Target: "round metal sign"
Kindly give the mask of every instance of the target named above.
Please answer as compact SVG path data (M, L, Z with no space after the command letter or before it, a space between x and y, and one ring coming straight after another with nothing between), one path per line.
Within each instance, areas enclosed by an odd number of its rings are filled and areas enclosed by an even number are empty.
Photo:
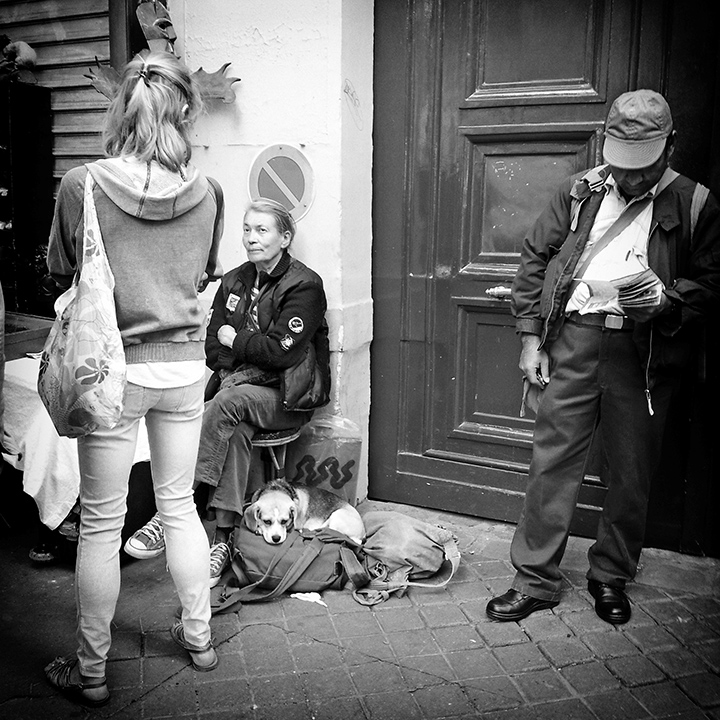
M253 201L263 197L274 200L284 205L295 221L301 219L308 211L313 199L314 189L314 179L311 166L306 157L295 147L288 145L273 145L262 150L252 164L249 177L249 194Z

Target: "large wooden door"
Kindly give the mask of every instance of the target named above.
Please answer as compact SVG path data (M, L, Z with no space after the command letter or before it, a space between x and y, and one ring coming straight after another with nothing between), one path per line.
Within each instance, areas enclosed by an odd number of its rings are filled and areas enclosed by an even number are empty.
M531 452L532 418L520 418L521 378L517 365L519 346L506 294L516 269L523 236L564 177L601 161L602 127L609 105L618 94L634 87L650 87L667 92L669 27L674 5L621 0L381 0L376 7L374 267L375 334L373 356L370 452L370 496L502 520L518 520ZM596 475L601 454L596 447L590 460L573 527L575 533L593 535L604 490Z

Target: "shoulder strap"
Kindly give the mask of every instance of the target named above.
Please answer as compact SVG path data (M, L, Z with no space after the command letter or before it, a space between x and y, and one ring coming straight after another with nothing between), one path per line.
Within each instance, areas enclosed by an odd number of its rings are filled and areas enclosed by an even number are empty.
M693 237L699 216L705 204L710 192L708 188L701 184L697 183L694 190L691 203L690 216L690 224L691 230L690 237Z
M218 225L223 214L224 204L224 194L222 188L218 182L213 178L206 176L206 178L213 189L215 194L217 205L217 212L215 218L213 231L213 235L217 234Z
M581 278L594 258L616 237L631 224L632 221L652 202L652 198L647 198L630 204L590 249L588 254L576 270L575 275L576 280Z

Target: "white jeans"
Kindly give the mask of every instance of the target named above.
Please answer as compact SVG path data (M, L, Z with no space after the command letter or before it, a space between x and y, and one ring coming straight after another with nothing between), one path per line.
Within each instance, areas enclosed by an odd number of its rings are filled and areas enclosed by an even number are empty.
M120 558L121 536L126 510L129 477L132 467L140 418L144 417L147 428L156 505L165 529L167 564L183 608L182 617L186 640L194 645L205 646L210 639L209 543L194 503L192 485L202 423L204 379L192 385L167 389L154 389L127 383L123 415L118 425L111 430L100 430L77 441L81 479L81 518L76 567L76 596L78 619L78 657L81 674L93 677L103 677L111 639L110 629L120 590Z

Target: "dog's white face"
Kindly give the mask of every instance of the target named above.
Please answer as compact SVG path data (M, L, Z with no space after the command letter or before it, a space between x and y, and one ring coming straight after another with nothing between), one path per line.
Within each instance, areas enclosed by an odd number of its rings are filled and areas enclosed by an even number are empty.
M276 545L284 542L287 536L287 532L293 528L297 510L297 503L284 492L276 491L265 492L246 509L246 524L257 534L262 535L267 543ZM251 519L251 523L247 523L248 514Z

